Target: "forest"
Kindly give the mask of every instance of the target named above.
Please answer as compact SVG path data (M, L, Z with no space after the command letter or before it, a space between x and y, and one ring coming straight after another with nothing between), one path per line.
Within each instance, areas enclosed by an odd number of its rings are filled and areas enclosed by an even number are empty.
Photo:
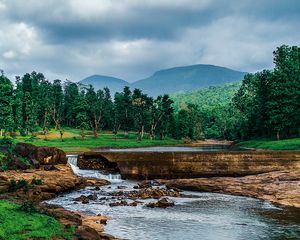
M274 69L246 75L241 83L228 84L201 89L192 93L177 94L173 96L163 95L153 98L144 93L139 89L132 90L128 87L112 96L108 87L97 91L91 85L87 86L69 81L54 80L50 81L41 73L34 72L16 77L14 84L1 70L0 81L0 136L34 135L41 130L46 137L52 127L58 130L63 141L64 127L79 128L84 141L87 130L92 130L96 139L105 130L111 131L115 134L122 132L126 138L131 131L137 133L137 140L148 139L163 139L168 136L178 139L188 139L195 140L207 138L238 139L273 138L299 137L300 115L300 48L296 46L288 46L284 45L277 48L274 52Z

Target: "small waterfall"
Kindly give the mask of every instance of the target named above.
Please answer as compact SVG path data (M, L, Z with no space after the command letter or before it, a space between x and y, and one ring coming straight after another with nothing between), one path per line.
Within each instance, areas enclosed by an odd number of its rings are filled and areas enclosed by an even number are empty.
M71 167L74 173L75 174L82 177L93 177L101 179L105 179L111 182L112 183L119 183L123 181L120 174L106 174L98 170L86 170L80 169L77 165L77 155L68 155L68 163Z

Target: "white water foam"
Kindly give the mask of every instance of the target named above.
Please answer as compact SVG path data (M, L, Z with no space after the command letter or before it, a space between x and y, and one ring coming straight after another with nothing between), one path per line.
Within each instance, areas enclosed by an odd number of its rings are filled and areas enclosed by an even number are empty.
M86 170L80 169L77 165L77 155L68 155L68 163L71 167L73 172L77 175L83 177L94 177L100 179L104 179L109 181L112 183L118 183L123 182L123 181L120 174L106 174L98 170Z

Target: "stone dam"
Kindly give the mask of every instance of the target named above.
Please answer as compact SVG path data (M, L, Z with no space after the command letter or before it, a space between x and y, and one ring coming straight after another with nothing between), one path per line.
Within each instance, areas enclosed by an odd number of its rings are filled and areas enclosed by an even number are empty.
M85 169L101 170L111 172L119 172L123 178L130 179L166 179L189 178L214 177L235 177L251 175L284 170L293 170L300 169L300 151L201 151L197 152L193 151L164 151L160 152L154 151L135 152L125 151L103 151L99 152L87 152L78 156L78 168Z

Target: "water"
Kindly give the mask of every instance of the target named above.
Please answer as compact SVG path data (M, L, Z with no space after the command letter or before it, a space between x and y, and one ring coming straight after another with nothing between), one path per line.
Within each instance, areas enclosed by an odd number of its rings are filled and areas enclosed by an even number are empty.
M118 148L120 149L115 148L111 148L97 149L96 152L108 151L117 152L165 152L172 151L170 152L183 151L191 152L208 151L213 151L228 150L229 145L221 144L216 144L212 145L204 145L200 147L194 147L174 146L165 146L149 147L129 148Z
M291 210L283 208L279 208L267 202L251 198L212 193L183 192L190 197L175 198L171 198L175 203L175 207L164 209L153 209L140 205L133 207L127 206L111 207L107 204L119 200L111 198L110 193L116 191L130 191L137 182L131 181L122 181L120 178L118 181L97 191L90 187L64 195L50 201L48 203L59 204L68 209L80 211L88 213L107 215L113 217L105 227L105 231L110 234L127 239L151 239L155 240L176 239L197 240L195 239L208 240L248 240L265 239L269 240L286 239L300 239L300 211L295 209ZM75 204L73 199L83 194L92 194L97 193L98 200L92 201L88 204ZM89 176L94 172L97 176L104 177L96 171L78 171L75 167L75 172ZM145 203L155 201L151 199L141 201ZM118 189L118 186L122 186L123 190ZM74 163L74 157L69 163ZM107 198L102 201L101 198Z
M105 179L113 183L117 183L122 182L121 175L119 174L105 174L104 172L93 170L84 170L80 169L77 165L77 155L69 155L68 158L68 163L71 167L74 173L79 176L86 177L93 177L101 179Z

